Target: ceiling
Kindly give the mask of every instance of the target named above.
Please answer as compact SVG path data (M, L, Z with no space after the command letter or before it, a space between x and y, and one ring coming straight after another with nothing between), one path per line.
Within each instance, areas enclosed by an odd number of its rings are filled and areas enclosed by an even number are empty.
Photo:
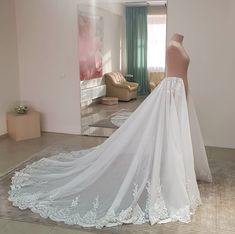
M132 3L130 2L135 3L144 3L151 2L149 3L161 2L165 2L166 4L166 0L165 1L161 0L148 0L150 1L146 0L114 0L112 1L112 0L109 2L114 2L127 3L129 2Z
M167 1L165 0L120 0L120 2L124 3L126 5L134 5L132 4L139 5L163 5L167 3Z
M125 5L136 6L140 6L144 5L151 6L162 6L166 4L167 2L167 0L79 0L82 4L82 2L87 3L87 2L94 3L94 2L98 3L120 3Z
M163 5L167 3L167 0L96 0L98 2L107 3L107 2L112 3L122 3L126 5ZM94 0L92 0L94 1L96 1Z

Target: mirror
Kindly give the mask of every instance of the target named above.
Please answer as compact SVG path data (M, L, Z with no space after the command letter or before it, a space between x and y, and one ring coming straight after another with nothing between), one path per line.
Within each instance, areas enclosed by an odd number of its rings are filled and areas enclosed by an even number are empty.
M81 123L82 135L100 136L107 137L111 135L131 114L154 89L164 77L165 65L166 33L166 1L151 1L151 5L141 1L120 0L115 2L107 1L81 1L78 6L78 31L79 57L81 100ZM146 12L144 17L140 15L137 19L132 17L137 6L144 6ZM142 52L138 45L141 41L147 44ZM142 24L140 32L135 31L133 25ZM136 53L140 54L136 58ZM145 53L145 57L141 56Z

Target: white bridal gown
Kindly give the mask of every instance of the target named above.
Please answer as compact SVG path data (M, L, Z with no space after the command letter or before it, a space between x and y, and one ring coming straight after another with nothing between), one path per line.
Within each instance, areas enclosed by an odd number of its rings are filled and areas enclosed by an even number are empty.
M174 221L190 222L190 217L201 202L196 179L211 181L211 176L201 135L196 115L190 97L186 100L184 84L181 78L169 77L163 80L119 129L101 145L91 149L56 155L49 158L44 158L15 173L9 193L9 200L21 209L30 208L33 212L38 213L43 217L73 225L76 224L85 227L92 227L101 228L105 226L109 227L125 223L141 224L147 222L152 224Z

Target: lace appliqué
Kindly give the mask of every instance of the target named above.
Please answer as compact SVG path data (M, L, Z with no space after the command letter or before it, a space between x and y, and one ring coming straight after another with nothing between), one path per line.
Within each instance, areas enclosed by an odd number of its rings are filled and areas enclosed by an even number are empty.
M148 195L145 212L148 214L148 218L151 224L151 225L161 222L161 220L165 220L169 217L167 209L163 198L161 192L161 186L159 182L158 185L155 189L156 189L154 196L155 197L151 196L151 185L150 181L147 181L147 185L146 188Z
M75 224L85 227L90 227L94 226L99 229L105 226L109 227L119 225L125 223L141 224L149 221L152 225L156 223L162 223L180 220L178 221L187 222L190 220L190 216L199 204L198 199L191 199L191 207L186 207L179 210L173 215L169 216L164 200L161 193L161 185L157 186L155 197L151 196L151 184L148 180L146 184L147 197L145 210L142 210L138 204L132 207L132 206L116 214L114 209L111 207L103 218L97 220L97 211L100 205L99 196L96 197L92 205L92 209L87 212L82 218L79 212L79 205L81 201L80 195L76 197L71 201L71 205L65 208L58 208L53 206L53 203L58 193L56 190L49 196L48 200L39 201L43 194L42 192L31 194L24 193L21 191L23 187L31 183L29 171L31 170L29 166L24 169L15 173L15 175L12 179L11 191L9 193L9 200L12 201L14 206L17 206L21 209L30 208L33 212L38 213L44 218L50 218L55 221L62 221L68 224L74 225ZM134 184L134 187L132 193L134 199L138 199L139 193L139 188L138 184ZM35 167L35 163L30 166Z

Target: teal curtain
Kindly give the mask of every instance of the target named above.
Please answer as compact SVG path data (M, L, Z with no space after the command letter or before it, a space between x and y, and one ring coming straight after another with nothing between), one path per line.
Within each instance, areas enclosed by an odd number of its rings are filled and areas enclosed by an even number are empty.
M146 95L148 92L147 66L147 7L126 7L126 29L127 51L127 70L128 74L133 74L135 82L139 83L139 87L138 92L139 95Z

